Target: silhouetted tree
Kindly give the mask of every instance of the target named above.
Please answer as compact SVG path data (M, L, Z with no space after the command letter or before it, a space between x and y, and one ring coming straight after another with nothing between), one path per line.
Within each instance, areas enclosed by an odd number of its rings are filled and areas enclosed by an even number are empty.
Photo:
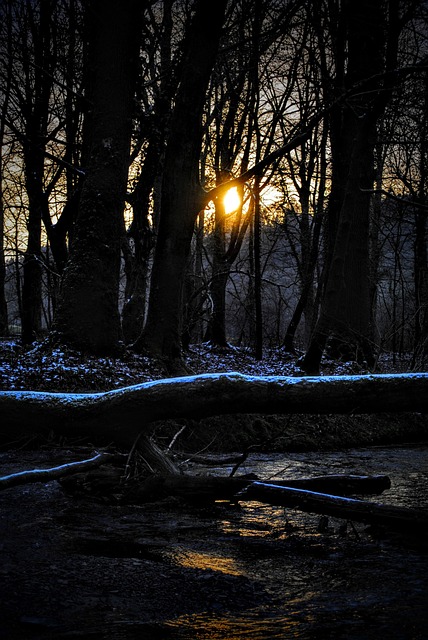
M177 364L181 367L181 329L183 288L192 235L197 215L205 207L204 194L199 177L199 163L202 141L202 114L211 73L214 65L226 8L226 0L220 0L214 4L207 5L203 0L198 0L195 5L195 12L179 85L170 122L164 163L161 196L161 210L157 242L155 251L147 321L143 334L134 345L137 350L148 349L153 355L167 359L172 369Z
M97 353L110 353L117 350L121 337L121 330L118 303L120 268L120 242L123 224L123 211L127 185L134 96L140 40L140 19L142 4L136 0L129 0L119 3L109 0L93 0L86 4L86 17L88 28L89 50L86 62L90 67L88 93L89 109L85 131L89 150L89 157L80 199L70 258L64 273L54 327L60 339L77 347Z
M385 3L355 2L330 3L328 16L335 68L332 87L326 87L326 95L336 95L360 86L353 96L335 106L330 115L330 137L332 160L332 175L326 229L327 242L325 280L321 309L315 330L302 364L304 371L318 374L320 362L328 337L334 335L335 355L373 363L372 347L369 341L370 331L370 296L369 237L371 192L374 181L374 151L377 138L377 123L383 114L391 88L383 73L392 70L396 65L399 30L396 0Z

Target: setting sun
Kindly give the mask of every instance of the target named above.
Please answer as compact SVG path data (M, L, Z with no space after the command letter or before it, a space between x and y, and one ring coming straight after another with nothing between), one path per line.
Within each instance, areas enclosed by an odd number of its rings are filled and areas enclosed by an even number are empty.
M240 207L241 203L241 199L238 193L237 187L233 187L227 191L224 197L223 204L224 202L225 211L226 215L230 214L236 211Z

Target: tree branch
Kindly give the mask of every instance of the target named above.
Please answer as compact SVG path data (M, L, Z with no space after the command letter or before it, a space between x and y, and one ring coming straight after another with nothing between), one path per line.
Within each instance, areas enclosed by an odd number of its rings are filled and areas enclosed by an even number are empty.
M2 490L19 485L40 482L47 482L70 475L98 467L107 462L113 457L113 454L103 453L97 453L94 457L82 461L67 463L56 467L45 469L36 469L24 471L0 477L0 490Z
M414 72L426 71L428 67L428 57L425 57L418 63L371 76L356 84L342 94L323 109L310 118L304 130L294 137L287 143L276 150L272 152L238 177L217 186L205 193L204 199L205 207L211 201L224 195L227 190L233 187L241 185L256 175L262 175L265 169L275 161L285 156L286 154L300 146L310 137L312 131L319 122L334 108L352 97L360 95L364 88L369 85L375 80L389 80L393 82L396 79ZM381 85L374 90L378 92L384 90Z

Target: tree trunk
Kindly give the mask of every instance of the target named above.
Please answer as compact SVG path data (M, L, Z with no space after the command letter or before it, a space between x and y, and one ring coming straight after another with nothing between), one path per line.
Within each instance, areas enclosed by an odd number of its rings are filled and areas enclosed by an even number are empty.
M427 215L426 211L422 210L416 212L415 217L414 269L415 293L416 310L415 308L415 326L414 353L423 358L428 354L428 270L427 247Z
M26 188L29 202L27 224L27 244L23 260L22 313L22 322L21 335L23 344L28 345L35 341L41 330L42 296L42 258L41 243L43 195L42 189L43 177L43 157L37 147L35 139L29 141L28 153L24 153L26 177Z
M210 296L212 308L205 335L204 340L211 343L214 346L227 347L226 326L226 290L230 272L230 265L227 258L225 224L226 226L226 211L223 199L219 198L215 203L215 214L214 231L212 241L212 273L210 285ZM217 184L227 180L225 173L218 170Z
M204 229L205 215L203 209L199 214L195 227L195 235L194 254L188 266L188 271L186 281L183 315L182 342L184 350L188 350L191 342L199 344L203 341L204 330L203 326L204 322L204 305L207 294L207 286L205 282L203 257L204 241Z
M349 171L331 263L328 267L328 275L321 307L321 312L310 344L303 363L304 370L311 375L318 374L321 356L328 336L332 333L335 337L336 353L332 356L360 361L366 359L371 364L370 349L368 345L370 314L369 262L369 216L370 194L361 190L361 184L369 189L371 185L370 170L373 164L373 127L355 122L355 137L353 141L353 156L350 162Z
M262 303L262 278L261 255L261 222L260 199L260 176L256 176L254 183L254 290L255 312L255 356L256 360L262 360L263 354L263 326Z
M44 212L48 206L48 199L45 189L44 155L46 148L49 106L52 85L51 16L47 2L40 6L40 15L38 24L32 28L34 64L34 75L33 94L26 105L25 134L23 149L25 183L28 201L27 233L28 231L27 244L23 261L22 318L22 340L24 344L31 344L41 332L42 297L42 260L41 237ZM30 49L28 45L23 55L28 57L27 64L30 63Z
M374 150L376 141L376 124L386 103L379 90L385 87L374 81L361 93L345 103L333 108L330 119L332 160L332 182L327 221L327 239L325 281L320 315L307 352L302 362L303 369L309 374L318 374L322 354L329 336L334 335L337 355L358 360L367 360L369 365L373 363L372 350L369 342L370 330L370 270L369 265L370 191L373 185ZM385 8L379 4L374 5L366 0L359 3L349 2L342 10L341 20L346 22L346 30L338 30L337 37L341 39L346 32L346 43L337 44L335 60L336 68L335 91L343 91L343 85L349 89L365 79L383 71L385 67Z
M103 443L112 441L120 445L130 446L149 424L157 420L189 418L198 419L214 415L241 414L360 414L386 412L426 412L428 408L428 374L409 374L323 377L315 378L245 376L237 373L203 374L202 375L155 381L103 393L89 394L75 394L20 391L0 391L0 412L2 416L3 441L6 437L16 439L17 433L44 433L52 431L68 436L82 435Z
M9 330L8 313L5 290L6 274L6 266L4 246L4 209L2 196L0 193L0 335L5 336L9 335ZM1 176L2 172L1 165L1 159L0 162L0 183L1 181Z
M3 19L5 24L7 36L7 50L8 60L5 71L6 77L4 81L3 96L3 102L0 115L0 335L5 336L9 335L9 330L8 313L5 288L6 280L5 239L5 204L3 194L3 147L5 143L5 136L6 122L11 95L11 88L13 73L13 59L11 51L12 45L12 23L11 10L10 6L5 7Z
M200 210L204 208L203 193L199 183L199 162L202 140L201 118L207 89L216 54L225 12L226 0L219 0L215 3L209 3L199 0L196 4L196 9L189 40L190 44L183 67L183 71L170 124L163 173L161 200L161 213L153 266L147 323L141 338L134 344L137 351L146 349L155 356L166 359L172 372L181 365L181 335L183 287L195 220Z
M163 4L163 17L159 47L160 51L159 87L155 94L155 101L151 124L147 132L147 149L136 186L128 198L133 210L133 218L127 236L133 240L133 250L129 246L127 263L125 267L126 280L125 301L122 312L122 326L125 342L129 344L136 342L143 330L146 311L148 280L149 280L149 262L155 242L156 228L156 215L151 224L149 218L152 193L156 180L161 174L165 145L166 129L171 110L171 101L176 87L177 77L172 73L171 52L171 41L173 25L172 12L174 0L165 0ZM158 50L150 52L155 57ZM123 242L128 242L126 236Z
M150 256L154 243L153 232L148 219L149 208L145 206L146 202L141 200L133 205L133 221L128 234L124 230L123 243L126 247L126 253L123 249L126 277L125 300L122 312L122 327L125 343L130 344L136 341L143 330L146 305L146 297ZM133 241L133 251L128 244L127 234Z
M64 273L55 321L55 328L61 340L78 348L99 354L116 352L121 335L120 320L118 306L122 218L127 182L134 92L138 59L140 3L135 0L129 0L119 3L109 0L95 0L89 4L87 17L90 21L90 59L92 83L90 89L91 110L88 125L85 130L90 139L90 150L87 173L82 189L74 238L69 262Z
M307 248L306 256L302 256L304 264L303 265L302 281L299 299L295 307L284 337L283 346L288 352L295 353L295 347L294 343L296 332L303 314L309 310L308 318L306 318L307 329L312 328L314 303L311 299L313 293L315 272L319 253L319 247L321 231L324 218L324 195L325 151L324 132L321 152L323 156L321 163L323 176L321 182L319 200L316 211L314 213L311 227L308 231Z
M425 109L420 128L419 175L419 186L415 204L417 208L415 215L414 271L415 293L416 302L415 319L414 357L421 356L423 360L428 354L428 262L427 239L427 207L428 199L427 195L428 185L428 116L426 111L428 107L428 72L425 72L424 83L424 102Z
M205 340L216 346L223 347L227 347L228 345L226 334L226 288L229 277L230 267L225 261L219 260L214 257L213 264L213 274L210 286L210 295L212 303L212 310L205 335Z

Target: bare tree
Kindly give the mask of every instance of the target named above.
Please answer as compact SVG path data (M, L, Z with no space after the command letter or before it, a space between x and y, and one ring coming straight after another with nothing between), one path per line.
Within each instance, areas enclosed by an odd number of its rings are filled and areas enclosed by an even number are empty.
M180 45L176 44L177 51L173 51L173 11L174 0L165 0L162 4L162 11L149 10L149 15L143 29L143 37L145 44L145 52L149 59L142 69L137 94L140 104L140 113L136 115L137 127L132 155L138 165L139 176L127 198L132 208L132 220L123 239L122 245L126 276L125 299L122 314L122 326L125 342L132 343L140 336L143 329L146 310L150 259L154 248L158 216L154 209L154 205L156 185L162 174L163 157L165 152L166 131L172 108L172 100L176 90L179 77L177 70Z
M9 335L8 313L5 289L6 270L5 259L5 213L3 189L3 148L5 140L6 121L11 94L12 70L13 72L11 49L12 28L11 9L10 5L5 3L0 10L0 20L2 20L4 49L3 54L6 60L6 64L3 73L3 82L4 86L3 97L3 102L1 106L0 121L0 230L0 335Z
M321 358L329 335L333 334L335 339L335 355L373 363L372 347L369 341L370 329L369 243L370 195L374 180L374 152L376 141L376 126L384 111L391 88L382 73L395 67L400 26L398 19L398 3L392 0L388 4L389 14L380 3L375 5L369 2L357 3L330 3L328 17L335 65L333 86L329 88L334 93L365 83L353 98L339 104L332 110L330 117L330 135L332 158L332 180L326 229L327 239L325 282L320 315L311 341L301 366L307 373L318 373Z
M128 0L119 4L112 1L94 0L86 4L86 15L90 48L87 60L91 80L88 90L89 111L85 130L88 139L89 157L80 200L70 259L64 274L55 321L56 331L60 339L77 347L97 353L110 353L117 350L121 337L121 332L118 302L120 263L120 242L123 224L122 219L128 176L132 116L140 38L140 20L141 4L134 0Z
M215 60L226 8L226 0L208 6L201 0L197 0L195 7L195 13L179 86L170 123L164 163L161 198L161 212L158 235L155 252L147 321L143 334L134 345L137 350L148 349L154 356L166 358L172 367L181 362L181 324L183 285L192 236L197 215L204 207L204 193L199 180L199 164L202 140L202 126L201 119L210 77Z
M10 228L11 218L19 214L20 244L25 238L26 244L22 262L23 279L21 313L23 343L31 343L42 327L43 297L52 293L43 286L43 277L52 281L53 290L67 259L67 237L71 224L71 198L74 179L81 173L73 164L77 164L77 134L80 111L77 84L79 75L77 70L81 46L76 44L77 12L74 0L61 4L46 0L33 3L5 3L8 18L3 22L5 50L0 82L8 98L3 104L2 121L3 141L7 140L7 152L4 156L3 173L3 207L5 214L5 228ZM48 260L47 241L53 260ZM21 265L21 256L17 255L16 263Z

